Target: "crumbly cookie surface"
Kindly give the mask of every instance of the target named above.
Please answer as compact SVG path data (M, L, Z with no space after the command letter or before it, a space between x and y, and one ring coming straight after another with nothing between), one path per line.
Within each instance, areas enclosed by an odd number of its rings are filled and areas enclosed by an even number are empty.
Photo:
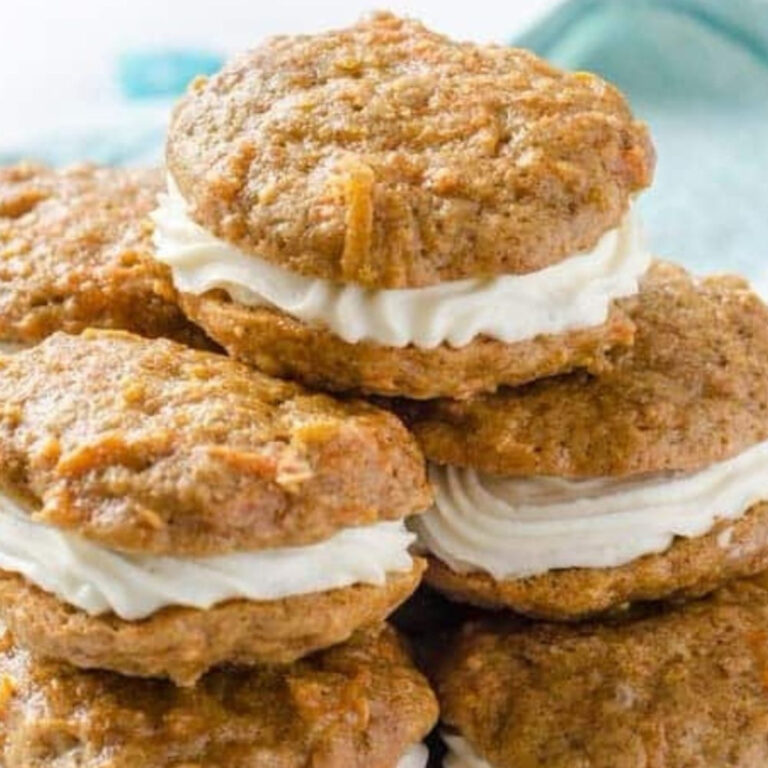
M187 348L165 339L150 340L117 331L87 331L78 337L57 333L34 348L0 360L0 482L27 502L35 519L68 529L113 548L159 554L196 555L304 544L324 539L343 527L399 518L424 509L431 501L422 459L414 440L394 416L360 401L340 402L261 374L226 357Z
M316 388L387 396L398 395L416 399L443 397L460 398L495 389L501 385L516 385L576 368L584 368L596 373L606 369L609 351L617 346L632 344L634 327L628 316L615 304L604 325L509 344L485 337L479 338L460 348L444 345L432 350L423 350L416 347L392 348L369 342L347 343L325 328L308 325L281 312L265 308L248 308L211 293L202 296L180 295L180 302L186 312L234 357L276 376L296 379Z
M51 768L65 765L86 768L247 768L258 766L301 768L312 765L328 768L392 768L407 748L421 740L438 717L434 696L422 675L415 669L392 629L385 627L353 638L349 643L289 666L223 670L210 673L193 688L180 689L165 681L133 679L105 672L84 672L60 663L37 660L15 645L7 632L0 643L0 753L5 768Z
M425 563L417 558L410 573L391 573L383 586L359 585L271 601L229 601L205 610L181 607L167 608L140 622L125 621L112 614L91 617L33 586L20 576L0 570L0 617L24 646L40 657L62 660L84 669L107 669L131 676L171 678L178 685L190 686L209 669L222 664L235 663L241 664L290 663L315 651L346 641L355 631L381 623L418 587Z
M195 346L211 346L201 331L190 324L177 305L168 269L152 259L151 224L146 217L156 204L156 195L162 187L162 174L156 170L131 170L80 166L58 171L30 163L0 168L0 340L33 343L59 330L75 333L87 327L126 329L145 336L168 336Z
M444 723L458 730L494 768L542 767L551 768L647 768L652 765L667 768L757 768L768 763L766 673L768 666L765 641L768 634L768 581L764 575L751 580L735 582L709 598L679 607L629 615L622 620L573 626L523 623L507 618L467 625L440 653L433 670Z
M529 385L463 401L440 400L424 404L403 403L402 412L430 461L470 467L491 474L511 476L552 475L575 478L633 475L665 471L694 471L728 458L768 438L768 308L740 278L722 276L697 281L681 269L668 264L656 264L644 279L639 295L619 302L636 325L634 346L614 353L612 367L596 378L582 373L534 382Z
M199 224L238 247L302 274L381 288L419 287L472 276L531 272L592 246L607 229L617 226L632 193L650 184L655 157L646 128L635 120L620 92L592 74L561 72L525 50L454 42L412 21L378 13L349 28L311 36L278 37L233 60L216 77L196 81L174 111L167 147L167 164Z
M720 521L708 534L690 539L677 538L665 552L643 556L622 566L611 568L575 568L550 571L533 577L498 581L484 572L457 573L435 557L430 557L425 582L455 600L490 609L509 609L534 617L560 621L574 621L604 612L620 609L628 604L647 601L691 599L708 593L730 580L753 575L768 568L768 503L754 505L742 518L735 521Z

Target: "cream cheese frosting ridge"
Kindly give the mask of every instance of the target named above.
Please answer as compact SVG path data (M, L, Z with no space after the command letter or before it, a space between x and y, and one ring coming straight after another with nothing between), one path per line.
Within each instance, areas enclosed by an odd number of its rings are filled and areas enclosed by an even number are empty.
M33 584L93 616L111 612L126 620L140 620L165 607L182 606L205 609L229 599L275 600L296 595L325 591L357 584L384 585L388 573L410 571L414 564L408 550L415 537L401 521L390 521L342 530L330 538L312 545L243 552L203 558L185 558L129 554L111 550L73 534L30 520L12 497L2 494L0 498L0 569L20 574Z
M676 536L691 538L707 534L718 521L739 519L752 505L768 499L768 441L759 443L736 456L691 474L664 474L628 479L571 480L554 477L508 478L485 476L471 469L432 465L429 476L435 490L436 505L412 523L422 545L458 573L484 571L499 580L526 577L564 568L607 568L621 566L642 556L667 550Z
M427 747L423 744L419 743L414 745L408 749L398 762L396 768L425 768L427 764L429 754Z
M557 264L529 274L454 281L419 289L378 290L299 275L241 250L212 235L189 217L186 203L173 179L169 177L167 194L160 196L159 206L152 216L155 226L156 258L170 267L177 290L199 295L216 288L225 290L234 301L250 307L274 307L306 323L325 326L346 343L369 341L397 349L410 345L429 350L444 344L460 348L481 335L510 344L544 334L558 334L575 329L596 326L606 321L612 300L637 293L638 281L652 260L643 243L637 218L630 210L618 228L606 232L592 251L576 254Z

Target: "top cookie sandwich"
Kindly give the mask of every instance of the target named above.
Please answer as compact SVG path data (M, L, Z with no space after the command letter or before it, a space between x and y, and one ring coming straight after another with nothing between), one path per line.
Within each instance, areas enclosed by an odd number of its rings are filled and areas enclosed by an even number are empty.
M115 331L87 331L81 337L57 333L30 349L0 359L0 615L20 642L39 655L134 675L168 677L189 685L207 669L223 662L287 662L346 639L358 628L380 622L417 587L424 563L408 553L413 537L404 527L403 518L424 509L430 501L423 459L410 435L395 417L363 402L338 402L266 376L223 356Z
M621 606L626 602L699 595L736 576L748 575L768 567L768 482L764 468L768 452L768 309L743 280L725 276L698 281L679 268L659 263L648 272L639 294L623 303L638 328L633 348L619 352L611 371L597 378L575 373L460 402L411 403L407 417L431 464L430 475L436 490L436 505L415 525L432 554L427 580L452 596L484 606L507 607L537 616L571 619Z
M90 326L128 330L148 337L167 336L195 346L211 346L203 333L187 320L177 305L167 268L153 259L152 224L148 218L162 184L162 173L156 170L131 170L80 166L58 171L30 163L0 168L0 340L8 350L35 343L57 330L76 333Z
M276 373L297 377L323 387L419 397L464 395L581 366L600 368L608 347L631 342L632 324L612 301L633 292L648 263L631 210L631 197L651 182L654 156L646 128L635 120L619 91L593 75L563 73L524 50L454 42L413 22L380 13L348 29L312 36L278 37L237 58L210 80L197 80L175 111L166 145L170 192L155 215L159 258L170 265L187 312L234 355Z

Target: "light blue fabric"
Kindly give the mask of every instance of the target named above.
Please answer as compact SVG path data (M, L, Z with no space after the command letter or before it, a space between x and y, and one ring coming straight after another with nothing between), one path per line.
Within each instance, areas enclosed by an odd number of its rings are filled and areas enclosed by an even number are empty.
M39 134L11 149L0 151L0 165L6 165L23 160L33 160L47 163L54 166L62 166L84 162L92 162L107 165L154 165L161 162L167 120L143 116L126 118L125 111L119 110L114 118L96 127L84 124L82 128L66 132L59 131ZM165 109L171 109L171 102L166 102Z
M627 93L635 113L649 122L658 152L657 180L640 202L648 238L655 252L706 271L736 270L758 280L764 277L768 260L768 0L573 0L560 6L552 15L514 41L567 68L599 72Z
M128 99L135 99L165 97L173 97L183 92L189 82L198 75L209 75L215 73L223 64L222 57L215 53L203 50L186 50L180 49L163 51L154 50L126 52L119 57L118 62L117 74L121 90Z

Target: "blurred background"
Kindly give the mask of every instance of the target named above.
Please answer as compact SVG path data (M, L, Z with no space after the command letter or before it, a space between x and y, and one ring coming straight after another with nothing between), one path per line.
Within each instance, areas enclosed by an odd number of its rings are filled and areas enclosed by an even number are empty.
M160 163L163 137L170 104L193 74L214 72L229 53L252 46L267 34L309 32L350 23L363 13L382 6L418 18L439 31L458 38L525 45L566 68L596 70L626 90L636 114L650 123L658 150L657 184L640 200L647 233L654 252L681 260L701 271L741 270L768 289L768 0L475 0L461 3L444 0L324 1L186 0L27 0L3 5L3 41L0 47L0 163L28 156L60 165L85 159L110 163Z

